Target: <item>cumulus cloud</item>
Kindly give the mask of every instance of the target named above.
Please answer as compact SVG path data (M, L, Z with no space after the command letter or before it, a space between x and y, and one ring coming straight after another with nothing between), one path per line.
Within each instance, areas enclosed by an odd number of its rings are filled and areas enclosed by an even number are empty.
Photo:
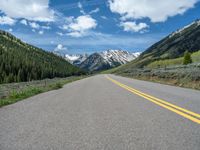
M13 25L17 22L15 20L7 16L0 16L0 25Z
M29 25L34 29L39 29L40 27L40 25L34 22L29 22Z
M28 25L28 24L27 20L24 19L20 21L20 23L26 26Z
M110 9L112 12L120 14L122 16L122 20L133 19L137 19L148 18L153 22L163 22L167 20L168 18L179 14L183 14L185 12L189 9L193 7L199 1L197 0L164 0L166 1L160 0L109 0L109 3Z
M63 25L62 28L63 30L67 30L68 31L67 35L74 37L81 37L87 35L88 31L90 31L92 29L96 28L97 24L96 20L94 19L89 15L82 15L84 16L80 16L76 18L72 17L69 19L68 17L68 21L67 24Z
M1 0L0 3L0 11L4 13L8 16L12 18L22 18L33 21L49 22L54 21L55 15L54 17L55 13L52 9L49 8L49 0Z
M133 32L138 32L143 30L149 27L146 23L142 23L136 24L136 22L121 22L120 25L121 26L124 28L124 31L130 32L128 31Z
M68 49L61 44L58 44L54 50L54 51L58 52L59 51L66 50Z

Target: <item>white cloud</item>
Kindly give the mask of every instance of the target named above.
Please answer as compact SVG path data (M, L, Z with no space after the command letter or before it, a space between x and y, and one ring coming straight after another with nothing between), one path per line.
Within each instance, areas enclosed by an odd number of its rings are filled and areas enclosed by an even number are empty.
M36 21L47 22L54 21L55 17L55 12L51 9L49 7L49 0L1 0L0 3L0 10L8 16L12 18L23 18L29 20Z
M50 30L52 28L49 26L41 26L42 29Z
M28 25L27 20L24 19L20 21L20 23L26 26Z
M84 16L80 16L76 18L71 18L70 22L69 19L67 23L67 24L62 26L63 31L64 30L67 30L68 31L67 35L69 35L73 37L81 37L87 35L88 31L90 31L92 29L96 28L97 24L95 19L94 19L89 15L82 15Z
M146 23L142 23L136 24L136 22L121 22L120 25L121 26L124 28L124 31L130 32L128 31L133 32L138 32L143 30L149 27Z
M55 51L67 50L68 49L61 44L58 44L54 50Z
M80 16L74 20L73 21L69 26L70 28L71 29L75 31L83 31L88 30L94 28L96 28L97 24L95 18L94 20L91 16L87 15L84 15L86 16Z
M69 29L69 25L65 25L67 24L64 25L59 28L63 30L68 30Z
M64 33L60 32L56 32L56 34L60 36L64 36Z
M17 22L15 20L7 16L0 16L0 25L13 25Z
M41 28L40 27L40 25L34 22L29 22L29 24L32 28L37 29Z
M99 12L101 10L98 8L95 9L89 12L89 14L93 14Z
M68 33L66 34L73 37L78 37L76 38L81 37L86 35L86 33L83 33L75 31L74 32Z
M102 19L106 20L109 19L105 16L101 16Z
M69 16L68 18L67 16L65 20L67 20L65 21L69 23L73 21L74 17L72 16Z
M44 33L44 31L39 31L38 33L41 35L45 34Z
M168 18L179 14L183 14L185 12L189 9L193 7L199 1L197 0L150 0L109 0L109 5L112 12L117 13L121 15L123 20L130 19L137 19L148 18L153 22L163 22L167 20Z
M84 15L86 14L81 3L79 1L78 3L78 8L79 8L81 13Z
M10 32L13 32L13 29L11 28L7 30Z
M82 9L83 8L81 3L79 1L77 5L78 5L78 8Z

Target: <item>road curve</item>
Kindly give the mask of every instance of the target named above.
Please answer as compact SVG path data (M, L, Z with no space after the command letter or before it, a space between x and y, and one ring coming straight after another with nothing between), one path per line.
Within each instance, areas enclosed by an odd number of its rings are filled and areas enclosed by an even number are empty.
M200 150L200 124L198 123L200 111L200 91L176 87L132 79L111 75L97 75L92 77L88 78L65 85L63 89L48 92L27 99L6 107L0 108L0 150L91 150L175 150ZM159 101L157 100L163 100L164 102ZM189 118L184 116L190 116Z

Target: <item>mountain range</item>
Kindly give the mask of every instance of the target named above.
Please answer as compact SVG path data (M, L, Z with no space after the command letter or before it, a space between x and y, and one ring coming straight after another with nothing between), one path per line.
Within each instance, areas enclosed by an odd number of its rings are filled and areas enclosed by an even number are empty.
M65 55L65 59L71 63L85 70L90 71L99 71L108 69L119 66L120 65L125 64L133 60L139 56L140 54L140 52L132 53L122 50L107 50L105 51L97 53L94 53L90 55L85 54L81 55L71 55L67 54Z

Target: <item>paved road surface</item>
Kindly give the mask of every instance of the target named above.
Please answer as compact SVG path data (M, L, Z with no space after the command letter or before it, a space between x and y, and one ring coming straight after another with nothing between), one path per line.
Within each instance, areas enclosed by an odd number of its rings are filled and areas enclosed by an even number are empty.
M125 78L112 75L107 75L115 80L113 81L104 75L98 75L68 84L62 89L41 94L28 99L6 107L0 108L0 150L200 150L200 124L198 123L200 111L200 91L181 88ZM148 95L159 98L158 100L163 99L179 107L184 108L182 112L167 105L151 101L139 94L131 92L134 88ZM184 111L185 109L196 113L192 116ZM120 82L121 86L114 81ZM128 85L125 89L124 85ZM188 120L187 116L190 116Z

